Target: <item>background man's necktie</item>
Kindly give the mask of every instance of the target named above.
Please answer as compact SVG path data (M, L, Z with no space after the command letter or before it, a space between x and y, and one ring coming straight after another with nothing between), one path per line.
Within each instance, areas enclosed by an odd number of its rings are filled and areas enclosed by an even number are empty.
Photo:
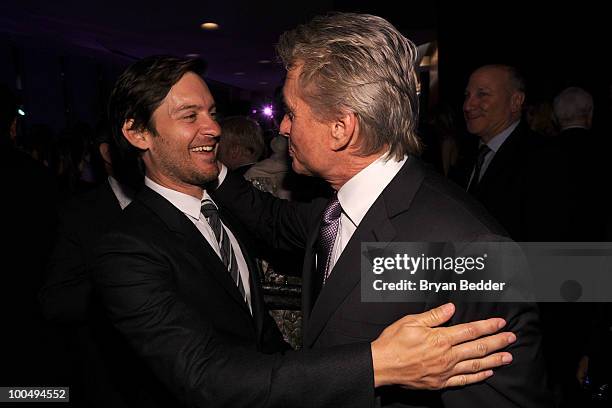
M245 289L240 275L234 252L231 245L229 238L223 227L219 216L217 206L209 199L203 201L201 208L201 212L207 220L213 231L219 245L222 260L236 283L239 290L243 298L246 301Z
M339 221L342 209L340 204L336 195L335 194L324 210L322 221L319 233L319 237L317 243L317 270L319 274L318 276L322 278L324 285L331 271L330 264L332 250L335 242L339 227Z
M481 170L486 156L491 150L486 144L482 144L479 149L477 160L475 164L472 178L467 190L468 192L472 193L476 191L481 177Z

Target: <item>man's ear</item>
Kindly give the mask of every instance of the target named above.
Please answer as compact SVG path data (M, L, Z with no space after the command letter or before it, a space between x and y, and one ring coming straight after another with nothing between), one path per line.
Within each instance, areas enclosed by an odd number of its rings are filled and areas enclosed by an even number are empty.
M139 130L133 129L134 119L129 119L124 122L122 128L122 132L124 136L128 141L132 145L142 150L148 150L150 146L150 132L146 130Z
M110 152L110 147L109 143L103 142L98 146L99 152L104 162L109 165L112 165L112 160Z
M517 91L512 93L511 100L511 106L512 112L520 112L522 108L523 104L525 100L525 95L523 92Z
M345 112L332 123L331 136L332 149L336 151L347 147L356 135L357 128L357 118L354 112Z

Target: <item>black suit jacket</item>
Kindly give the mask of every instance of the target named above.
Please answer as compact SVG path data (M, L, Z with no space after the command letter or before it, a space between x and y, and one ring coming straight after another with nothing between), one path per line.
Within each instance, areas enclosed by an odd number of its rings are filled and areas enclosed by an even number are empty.
M570 128L561 131L554 141L561 152L563 157L561 169L568 194L568 203L570 207L569 240L574 241L592 242L605 241L605 221L609 206L608 193L603 187L610 178L607 162L609 147L603 138L589 129L581 128Z
M55 247L47 266L45 284L40 292L39 297L45 317L56 324L63 335L65 345L70 354L72 377L70 382L71 394L71 403L75 406L102 407L124 407L127 400L123 394L121 378L125 368L113 371L110 363L117 360L116 354L121 352L121 347L115 346L122 343L115 334L105 328L106 323L93 299L93 287L91 279L91 266L93 259L93 251L98 241L121 212L121 208L108 182L106 181L93 190L75 197L64 206L61 216Z
M562 151L558 144L548 142L521 122L504 142L491 161L474 194L489 212L509 233L514 241L568 241L570 228L571 196L567 183L567 168L564 164Z
M148 188L144 188L133 203L121 214L116 225L100 242L94 267L94 276L96 288L113 324L164 387L149 385L148 391L158 394L160 389L167 389L188 406L275 407L357 406L359 401L371 397L373 391L370 345L362 345L341 347L327 352L264 354L288 349L263 303L256 269L248 255L253 315L241 298L234 282L220 259L191 221L168 201ZM223 222L232 229L232 221L221 211Z
M39 296L46 318L53 321L64 323L77 323L86 321L91 304L93 290L89 272L94 248L100 238L108 229L112 223L121 213L121 207L111 188L109 183L106 181L93 190L75 197L66 204L61 213L60 224L55 246L53 253L48 263L45 284Z
M423 166L417 158L409 157L404 166L373 204L360 224L335 265L329 278L317 298L318 277L315 271L315 248L322 212L326 203L323 199L309 204L287 203L255 190L237 178L229 176L215 193L215 199L238 216L255 232L275 247L300 249L306 251L303 272L304 347L315 348L368 341L377 337L386 326L406 314L419 313L442 302L418 303L361 303L360 242L463 242L504 240L505 233L483 209L463 192ZM377 404L388 406L429 406L464 407L468 406L531 407L548 406L548 395L545 389L543 365L540 353L540 336L537 325L538 321L535 306L528 304L488 303L458 304L452 324L491 317L504 317L508 322L506 329L516 333L519 339L510 349L514 357L513 365L496 369L494 376L483 383L459 389L440 392L408 392L394 388L379 390Z

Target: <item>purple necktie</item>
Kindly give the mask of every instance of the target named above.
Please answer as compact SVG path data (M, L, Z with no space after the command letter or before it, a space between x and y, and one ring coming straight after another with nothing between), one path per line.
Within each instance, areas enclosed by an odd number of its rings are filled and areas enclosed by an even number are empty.
M339 225L339 221L342 209L340 204L336 195L335 194L324 210L317 245L317 270L323 278L322 279L324 285L331 272L330 264L331 260L331 255L338 231Z

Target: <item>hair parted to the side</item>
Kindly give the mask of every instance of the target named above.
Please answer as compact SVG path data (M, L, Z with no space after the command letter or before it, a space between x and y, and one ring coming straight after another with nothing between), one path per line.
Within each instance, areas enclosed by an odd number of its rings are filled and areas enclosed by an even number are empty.
M420 154L422 146L416 132L418 116L418 105L416 63L417 51L415 45L386 20L374 15L350 13L335 13L319 17L282 34L277 45L277 53L287 69L291 69L297 64L303 64L300 80L301 96L320 119L330 120L347 111L354 112L358 119L361 133L360 152L364 156L379 152L387 145L391 156L399 161L405 154Z
M205 64L202 60L181 58L164 55L146 57L130 65L120 76L116 82L109 99L108 112L109 123L120 162L115 170L116 176L122 182L132 186L136 185L143 179L144 173L140 158L141 152L135 147L131 145L123 135L122 128L126 121L133 120L131 128L137 130L146 130L155 135L157 134L153 120L153 113L159 107L170 90L187 72L193 72L202 76L205 69Z

